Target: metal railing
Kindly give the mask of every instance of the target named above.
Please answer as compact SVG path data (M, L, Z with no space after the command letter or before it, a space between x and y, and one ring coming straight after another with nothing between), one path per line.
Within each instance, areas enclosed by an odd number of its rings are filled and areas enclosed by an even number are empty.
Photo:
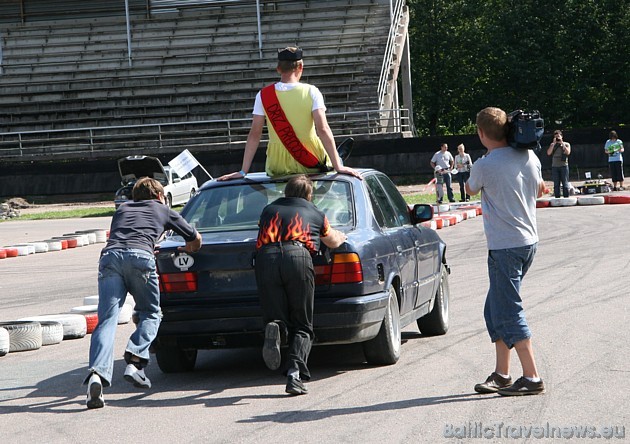
M378 102L379 106L384 106L384 99L387 91L389 76L394 60L397 31L403 16L403 9L405 2L404 0L397 0L391 12L391 23L380 74L378 88L377 86Z
M223 151L239 147L246 142L252 119L233 119L102 127L94 127L20 132L0 133L0 159L15 159L13 160L88 157L94 158L111 156L123 152L133 152L139 154L148 151L155 154L159 152L173 152L185 149L200 151ZM364 136L368 137L380 134L401 134L410 133L411 129L409 113L408 109L384 109L328 114L328 122L336 138ZM265 136L261 142L265 143L269 140ZM383 115L389 116L384 123Z

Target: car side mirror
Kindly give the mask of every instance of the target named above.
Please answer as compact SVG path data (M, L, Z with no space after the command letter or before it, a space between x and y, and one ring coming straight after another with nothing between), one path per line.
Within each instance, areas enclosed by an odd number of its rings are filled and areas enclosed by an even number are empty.
M178 183L182 180L179 178L174 178L173 181L173 183Z
M433 219L433 206L426 204L417 204L412 207L411 214L412 223L415 224Z

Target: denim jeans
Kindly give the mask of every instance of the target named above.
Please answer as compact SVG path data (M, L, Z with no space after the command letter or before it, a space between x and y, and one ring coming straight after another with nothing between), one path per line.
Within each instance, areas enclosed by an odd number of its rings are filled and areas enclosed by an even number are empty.
M442 175L436 174L436 193L438 201L442 201L444 196L443 185L446 185L447 195L449 201L454 203L454 197L451 184L452 180L450 172Z
M563 197L569 197L569 187L568 183L569 169L568 165L560 167L552 167L552 175L554 186L554 197L559 199L560 195L560 189L562 185L562 193Z
M488 252L489 287L484 310L484 316L488 332L492 341L495 342L500 339L511 349L515 343L532 337L527 323L520 295L520 288L522 280L530 267L536 252L537 244L533 244L528 246L498 250L492 250Z
M98 374L106 387L111 385L114 359L114 345L119 313L125 301L127 292L134 296L136 312L139 320L136 330L131 336L126 347L126 352L136 355L146 364L149 360L149 347L156 336L161 321L159 284L154 255L149 252L138 249L114 249L103 252L99 262L98 283L99 298L98 311L98 323L92 334L89 357L89 370Z

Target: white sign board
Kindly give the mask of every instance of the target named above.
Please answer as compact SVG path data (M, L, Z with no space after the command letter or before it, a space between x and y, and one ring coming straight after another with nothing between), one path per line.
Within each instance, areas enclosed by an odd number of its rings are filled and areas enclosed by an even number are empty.
M186 149L172 160L168 162L169 166L181 177L185 176L187 174L199 164L195 157Z

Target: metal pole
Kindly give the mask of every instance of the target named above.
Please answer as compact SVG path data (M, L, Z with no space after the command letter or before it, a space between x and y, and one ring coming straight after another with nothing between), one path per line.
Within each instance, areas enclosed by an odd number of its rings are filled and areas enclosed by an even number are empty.
M258 35L259 45L259 57L262 61L263 56L262 51L262 40L261 25L261 21L260 4L259 0L256 0L257 16Z
M131 35L131 30L129 12L129 5L128 0L125 0L126 23L127 38L128 54L128 62L130 69L132 66L132 58Z

